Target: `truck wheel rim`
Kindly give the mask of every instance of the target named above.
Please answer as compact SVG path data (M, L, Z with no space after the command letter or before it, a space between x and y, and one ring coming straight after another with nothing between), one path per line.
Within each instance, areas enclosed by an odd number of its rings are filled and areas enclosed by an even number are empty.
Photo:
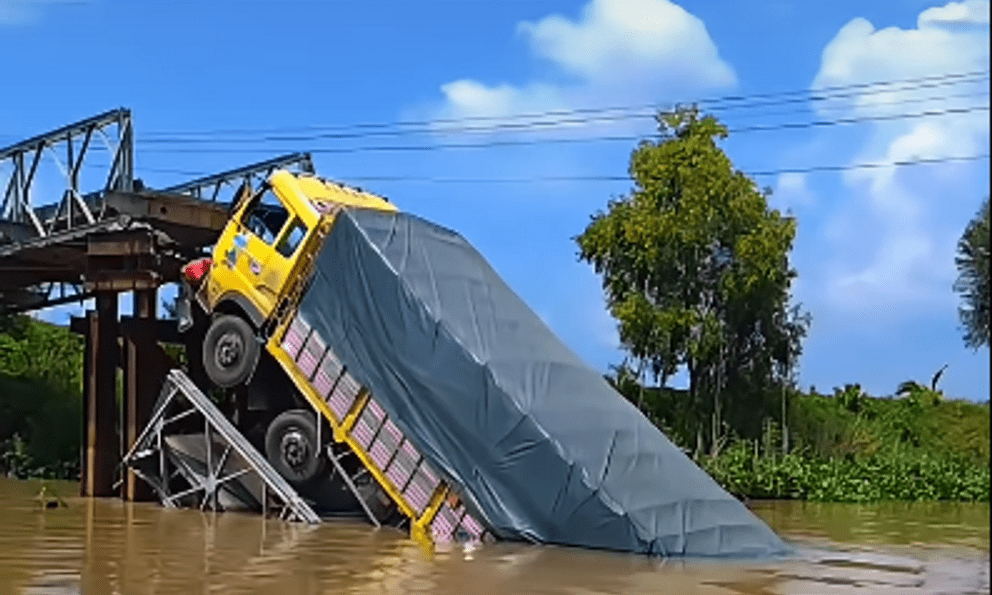
M293 469L297 470L304 466L309 457L310 449L309 442L301 432L294 428L284 435L281 442L283 457L288 466Z
M237 333L225 333L219 340L215 352L215 358L217 365L223 368L228 368L236 365L242 356L244 348L241 338Z

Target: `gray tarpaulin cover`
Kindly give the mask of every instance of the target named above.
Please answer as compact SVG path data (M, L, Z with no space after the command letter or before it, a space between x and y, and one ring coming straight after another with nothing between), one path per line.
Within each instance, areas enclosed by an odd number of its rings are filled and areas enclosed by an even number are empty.
M767 556L787 553L788 547L759 519L727 493L600 376L576 357L504 282L475 249L458 234L408 214L353 209L340 215L319 257L313 281L301 304L300 315L326 339L355 378L367 387L428 460L451 480L466 501L500 538L678 556Z

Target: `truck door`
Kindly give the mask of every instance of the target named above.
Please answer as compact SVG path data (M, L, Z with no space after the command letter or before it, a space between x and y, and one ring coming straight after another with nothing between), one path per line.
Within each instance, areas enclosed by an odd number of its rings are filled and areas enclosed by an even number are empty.
M271 187L267 187L252 199L241 218L231 251L226 256L230 264L244 280L245 284L253 289L252 299L267 319L282 294L295 260L297 249L306 235L308 229L298 216L286 207Z

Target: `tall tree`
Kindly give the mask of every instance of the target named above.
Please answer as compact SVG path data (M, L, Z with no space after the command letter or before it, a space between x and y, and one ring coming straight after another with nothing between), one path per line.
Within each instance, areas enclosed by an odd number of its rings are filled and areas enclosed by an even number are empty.
M990 321L989 317L990 303L990 220L989 199L987 196L975 218L970 221L958 243L958 254L955 260L960 275L954 285L954 290L960 292L963 304L958 311L963 328L965 345L976 350L982 346L989 347Z
M683 365L688 369L691 410L684 413L695 417L697 449L714 448L726 422L741 434L760 432L761 414L771 412L770 386L786 379L789 364L796 361L810 318L789 304L789 288L796 274L787 261L796 230L794 220L768 208L766 195L746 175L736 170L716 141L727 136L727 129L711 116L701 117L694 106L658 116L660 140L641 143L632 155L629 168L635 187L629 196L609 201L606 212L597 212L577 240L580 259L591 263L601 276L609 308L618 322L621 344L635 360L645 363L662 386Z

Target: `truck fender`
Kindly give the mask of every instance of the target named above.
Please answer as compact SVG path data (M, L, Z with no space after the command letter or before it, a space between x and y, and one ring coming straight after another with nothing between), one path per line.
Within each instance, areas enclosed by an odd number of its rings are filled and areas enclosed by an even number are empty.
M214 309L214 314L222 313L239 314L244 315L257 331L261 329L265 322L265 319L257 308L246 298L242 294L232 292L222 295Z

